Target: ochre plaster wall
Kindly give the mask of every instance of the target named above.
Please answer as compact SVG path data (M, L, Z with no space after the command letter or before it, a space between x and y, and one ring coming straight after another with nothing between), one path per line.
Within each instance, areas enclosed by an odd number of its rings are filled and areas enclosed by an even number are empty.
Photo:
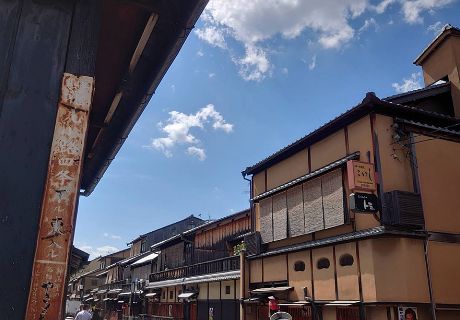
M250 282L253 283L258 283L262 282L262 259L258 259L256 260L250 260Z
M310 241L312 240L312 234L305 234L305 235L289 238L281 240L274 242L268 243L268 250L272 250L278 248L293 245L299 243Z
M220 286L220 282L210 282L209 285L209 299L211 300L216 299L220 299L220 290L221 292Z
M358 243L358 247L360 259L359 260L361 273L361 277L363 296L363 300L366 302L377 302L374 265L373 249L372 240L368 239L369 240L359 241Z
M322 239L327 238L346 233L352 232L353 228L351 224L344 224L346 225L342 225L328 229L315 232L315 239Z
M429 85L446 76L448 76L448 80L452 83L451 90L456 116L460 118L460 83L458 66L460 62L460 37L448 37L441 45L437 47L423 63L422 67L424 72L425 85Z
M349 151L350 154L359 150L360 154L360 161L365 162L369 162L367 154L369 151L370 155L370 162L373 163L374 155L372 139L371 123L369 114L355 122L347 126Z
M358 263L356 255L356 246L354 242L352 243L347 243L335 246L336 264L337 281L338 291L339 300L360 300L359 292L358 271ZM346 254L352 255L354 262L351 266L340 266L340 257Z
M418 136L415 141L425 141L415 144L418 169L425 221L426 228L431 231L460 233L460 212L458 209L460 205L460 143L439 139L426 141L425 140L430 138L426 136Z
M267 189L270 190L294 179L304 175L308 173L308 151L309 150L305 149L278 163L267 169Z
M373 129L377 132L378 138L378 142L382 172L380 174L383 185L384 192L397 190L413 192L413 186L410 162L410 159L406 156L406 152L402 150L401 146L393 143L393 137L394 132L392 127L393 119L389 117L381 115L376 115L375 128Z
M336 300L336 292L335 283L334 268L333 251L332 247L325 247L312 250L313 256L313 272L314 290L314 294L315 300ZM329 259L330 264L329 268L325 269L317 269L317 263L320 258L325 258Z
M301 252L288 253L288 258L289 286L295 287L289 294L289 299L293 301L304 301L304 292L303 288L307 286L307 291L309 296L311 297L312 291L311 267L310 258L310 251L299 251ZM294 265L297 261L301 261L305 263L305 271L294 271Z
M263 282L278 281L283 281L287 280L287 274L286 255L279 255L263 258Z
M199 291L199 293L197 299L200 300L207 300L208 296L208 284L206 283L201 283L198 285Z
M428 244L428 254L431 273L432 278L433 294L435 302L439 304L460 304L460 295L459 291L460 285L460 244L450 243L446 243L430 241Z
M430 301L428 288L427 273L425 265L423 240L404 238L382 238L382 239L372 239L372 245L377 296L379 302L393 301L426 303Z
M456 75L457 71L456 64L457 66L456 59L452 41L445 41L437 47L423 63L423 69L425 84L427 86L446 76L452 77Z
M265 180L265 171L263 171L259 173L254 175L252 179L253 187L253 196L256 196L266 191Z
M343 130L339 130L339 131L318 142L314 144L310 147L311 171L317 170L318 169L345 156L346 154L345 135Z
M235 287L234 282L233 280L230 280L226 281L222 281L221 284L221 299L225 300L234 299L235 297ZM230 288L230 293L228 294L226 294L226 287L229 286Z

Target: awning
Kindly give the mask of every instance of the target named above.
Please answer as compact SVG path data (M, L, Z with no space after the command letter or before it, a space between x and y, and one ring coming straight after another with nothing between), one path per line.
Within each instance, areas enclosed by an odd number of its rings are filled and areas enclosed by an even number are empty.
M180 299L189 299L193 298L198 295L197 294L196 292L184 292L180 294L179 294L177 298Z
M119 296L127 296L131 295L131 292L122 292L117 295Z
M277 304L280 306L297 307L301 307L306 305L310 305L311 303L307 301L294 301L296 302L282 303Z
M85 301L89 301L93 300L93 297L90 297L84 300Z
M152 298L158 295L158 292L155 292L151 293L145 294L145 297L150 298Z
M95 302L99 301L101 299L95 298L94 301Z
M96 293L98 294L102 294L107 292L109 290L105 289L104 290L100 290Z
M113 289L109 291L107 292L109 293L118 293L122 291L122 289Z
M83 296L83 299L85 299L91 296L91 294L87 294Z
M143 263L149 262L153 260L158 257L158 253L152 253L138 260L131 264L131 266L135 266L145 264Z
M334 301L331 301L324 304L326 306L349 306L355 304L357 304L361 301L355 300L350 300L352 301L344 300L338 300Z
M261 299L256 297L252 297L252 298L245 299L244 298L243 303L257 303L261 301Z
M103 301L107 301L112 299L111 298L104 298Z
M160 288L165 287L180 285L200 283L207 282L220 281L227 280L240 279L240 270L235 270L237 271L232 271L220 273L202 275L198 276L169 280L154 282L150 282L146 289Z
M261 288L253 290L251 290L251 293L256 294L263 294L278 293L287 292L285 291L291 290L294 288L292 287L285 286L281 287L277 287Z

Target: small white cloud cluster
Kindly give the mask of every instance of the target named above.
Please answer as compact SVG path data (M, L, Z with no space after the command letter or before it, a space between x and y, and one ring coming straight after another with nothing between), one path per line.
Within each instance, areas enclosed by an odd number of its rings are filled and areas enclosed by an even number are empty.
M104 232L103 235L105 237L117 240L120 240L121 238L121 236L113 234L109 234L108 232Z
M191 128L197 128L204 129L206 124L210 124L214 130L221 130L227 133L231 133L233 130L233 124L227 123L221 114L217 111L215 109L214 105L209 104L202 108L194 114L186 114L176 111L169 112L170 117L165 124L159 123L160 130L166 133L166 137L162 137L153 139L151 146L155 149L162 152L167 157L173 157L172 149L177 145L189 145L187 148L187 154L195 156L202 161L206 159L205 149L198 146L202 142L191 133Z
M423 22L423 18L421 17L421 13L425 11L432 11L436 9L450 4L456 0L410 0L408 1L402 1L402 9L404 16L405 21L412 24L419 23Z
M421 72L416 72L418 73L412 73L410 77L411 78L404 78L402 82L400 83L393 83L392 86L395 90L398 93L402 93L422 88L422 76Z
M94 247L87 245L80 245L82 246L78 246L78 248L90 254L90 259L93 259L100 256L103 256L119 251L119 249L113 246L107 245L99 247L94 248Z
M213 46L229 51L232 60L239 68L239 73L244 80L251 81L259 81L272 74L273 66L269 57L270 50L267 40L280 36L286 39L295 39L306 30L313 31L317 38L316 42L325 49L340 48L354 38L358 34L372 26L377 29L377 21L371 17L365 20L364 25L356 31L351 25L352 21L367 12L371 14L383 14L391 5L399 5L404 19L408 23L418 23L423 21L422 13L426 11L432 11L451 3L456 0L384 0L372 5L369 0L310 0L306 1L292 0L211 0L204 12L203 16L204 26L195 31L196 35L202 40ZM228 39L237 40L245 51L243 56L236 54L229 48Z

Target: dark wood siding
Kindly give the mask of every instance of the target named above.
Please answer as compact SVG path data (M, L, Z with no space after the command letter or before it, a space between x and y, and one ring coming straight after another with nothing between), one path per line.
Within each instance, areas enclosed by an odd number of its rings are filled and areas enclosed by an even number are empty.
M23 319L27 301L39 219L50 150L54 129L61 78L64 71L74 1L0 1L0 93L0 128L0 193L1 197L0 218L2 229L0 240L3 244L15 244L1 246L0 253L1 258L0 269L6 274L15 275L5 279L2 284L2 302L0 306L0 313L4 319Z

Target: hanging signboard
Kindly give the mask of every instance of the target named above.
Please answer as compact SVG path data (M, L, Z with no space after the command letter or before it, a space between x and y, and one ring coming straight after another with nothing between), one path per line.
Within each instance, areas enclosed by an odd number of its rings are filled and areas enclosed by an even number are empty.
M376 183L374 165L371 163L361 162L352 160L347 162L347 169L349 186L350 190L355 190L376 191Z
M380 206L379 201L376 195L372 194L364 193L353 193L349 196L350 204L350 208L352 211L363 212L371 212L373 213L379 211Z

